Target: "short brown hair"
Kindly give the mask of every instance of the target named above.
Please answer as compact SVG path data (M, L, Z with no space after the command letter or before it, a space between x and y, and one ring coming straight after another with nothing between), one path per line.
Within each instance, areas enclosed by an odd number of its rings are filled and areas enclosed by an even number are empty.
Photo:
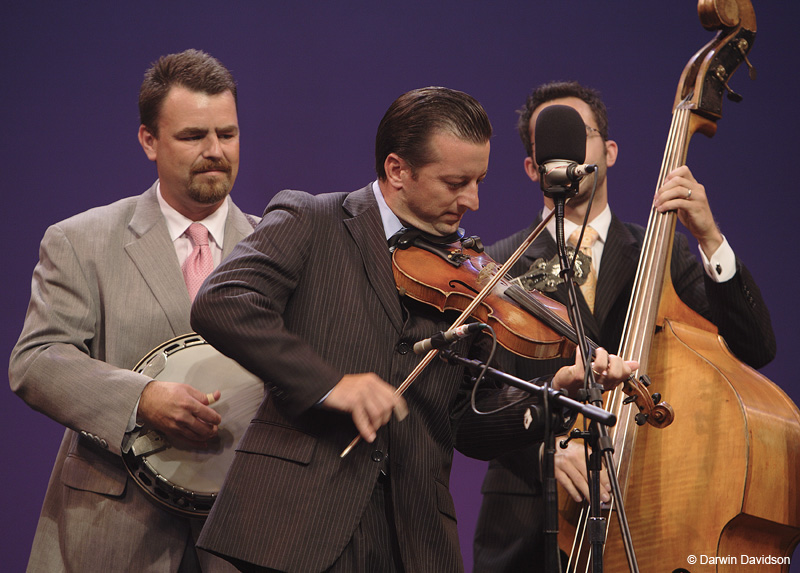
M172 86L182 86L193 91L215 96L226 91L231 91L238 108L236 83L230 71L216 59L208 54L198 50L190 49L179 53L162 56L145 72L139 95L139 105L140 121L154 136L158 136L158 119L163 102Z
M598 130L604 141L608 141L608 120L606 107L601 98L600 92L594 89L586 87L574 81L559 81L544 84L533 90L527 99L524 107L518 110L519 118L517 124L518 132L526 150L527 156L532 156L532 135L530 125L530 121L535 109L546 102L561 98L574 97L584 101L592 110L598 125Z
M442 87L427 87L406 92L393 102L383 117L378 127L375 146L376 171L380 180L386 179L384 164L389 154L395 153L408 163L414 171L434 161L428 143L435 132L449 133L463 140L478 143L486 143L492 136L492 126L484 109L477 100L465 93Z

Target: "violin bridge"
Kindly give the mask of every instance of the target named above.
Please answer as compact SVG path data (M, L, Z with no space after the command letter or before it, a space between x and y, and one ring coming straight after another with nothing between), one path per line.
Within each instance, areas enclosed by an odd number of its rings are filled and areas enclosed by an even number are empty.
M480 270L477 276L476 281L479 287L481 288L491 280L496 273L498 268L497 263L493 262L489 262Z

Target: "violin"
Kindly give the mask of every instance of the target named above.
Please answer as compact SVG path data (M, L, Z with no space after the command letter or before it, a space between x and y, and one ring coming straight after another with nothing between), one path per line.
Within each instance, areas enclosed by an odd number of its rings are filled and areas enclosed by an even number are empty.
M461 316L450 326L455 329L470 318L489 324L495 331L498 343L516 354L535 359L544 359L571 355L577 344L577 335L568 320L566 308L537 291L528 291L505 277L505 273L524 252L543 229L554 213L549 214L501 267L484 253L480 240L475 237L460 239L457 234L441 239L412 228L396 241L392 259L392 268L399 293L441 310L461 310ZM660 428L672 423L674 411L657 393L651 396L645 388L650 383L645 376L638 380L632 375L621 386L630 403L635 403L639 411L635 421L640 425L647 423ZM395 395L402 395L439 352L435 349L428 352L396 390ZM358 434L339 455L344 458L360 440ZM589 341L592 354L599 346Z
M470 236L459 243L442 244L413 229L409 238L400 238L392 257L394 278L400 294L434 307L443 312L447 310L466 311L493 279L495 284L468 313L471 318L490 325L494 330L499 344L513 353L532 359L547 359L572 356L576 348L577 335L570 323L566 307L535 290L526 290L518 281L497 275L501 266L484 252L479 239ZM640 425L647 423L659 428L668 426L674 418L673 409L656 394L652 395L647 391L648 379L631 377L622 384L622 389L628 396L627 403L635 403L639 410L636 422ZM590 340L589 345L593 354L598 345Z

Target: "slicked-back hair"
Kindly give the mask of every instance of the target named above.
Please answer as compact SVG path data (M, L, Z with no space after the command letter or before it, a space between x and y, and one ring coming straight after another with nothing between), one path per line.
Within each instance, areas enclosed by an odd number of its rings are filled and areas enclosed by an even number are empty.
M585 102L591 109L597 122L597 128L604 141L608 141L608 124L607 109L601 98L600 92L592 88L586 87L574 81L560 81L544 84L534 89L527 99L524 107L518 110L519 117L517 124L518 132L526 150L527 156L532 157L533 151L532 147L533 133L531 132L530 121L535 109L541 105L552 100L570 97L575 97Z
M442 87L427 87L410 91L397 98L391 105L381 120L377 131L375 147L376 171L379 179L386 180L385 161L389 154L395 153L410 165L414 171L436 160L434 153L430 148L430 139L436 133L448 133L462 140L478 144L487 143L492 135L492 126L485 111L479 102L466 93Z
M231 91L238 108L237 89L232 73L216 59L203 51L191 49L179 53L162 56L146 71L139 95L139 105L140 121L156 138L158 134L158 119L164 100L172 87L181 86L193 91L215 96L226 91Z

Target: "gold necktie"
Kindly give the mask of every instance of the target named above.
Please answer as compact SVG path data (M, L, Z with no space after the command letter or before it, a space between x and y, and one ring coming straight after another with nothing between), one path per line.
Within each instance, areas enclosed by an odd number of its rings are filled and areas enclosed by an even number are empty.
M592 261L590 271L585 282L580 287L589 308L594 312L595 293L597 278L595 266ZM579 250L590 258L591 262L592 254L592 247L598 237L598 233L590 226L586 226ZM580 234L581 228L577 227L570 236L568 241L570 245L575 246Z

